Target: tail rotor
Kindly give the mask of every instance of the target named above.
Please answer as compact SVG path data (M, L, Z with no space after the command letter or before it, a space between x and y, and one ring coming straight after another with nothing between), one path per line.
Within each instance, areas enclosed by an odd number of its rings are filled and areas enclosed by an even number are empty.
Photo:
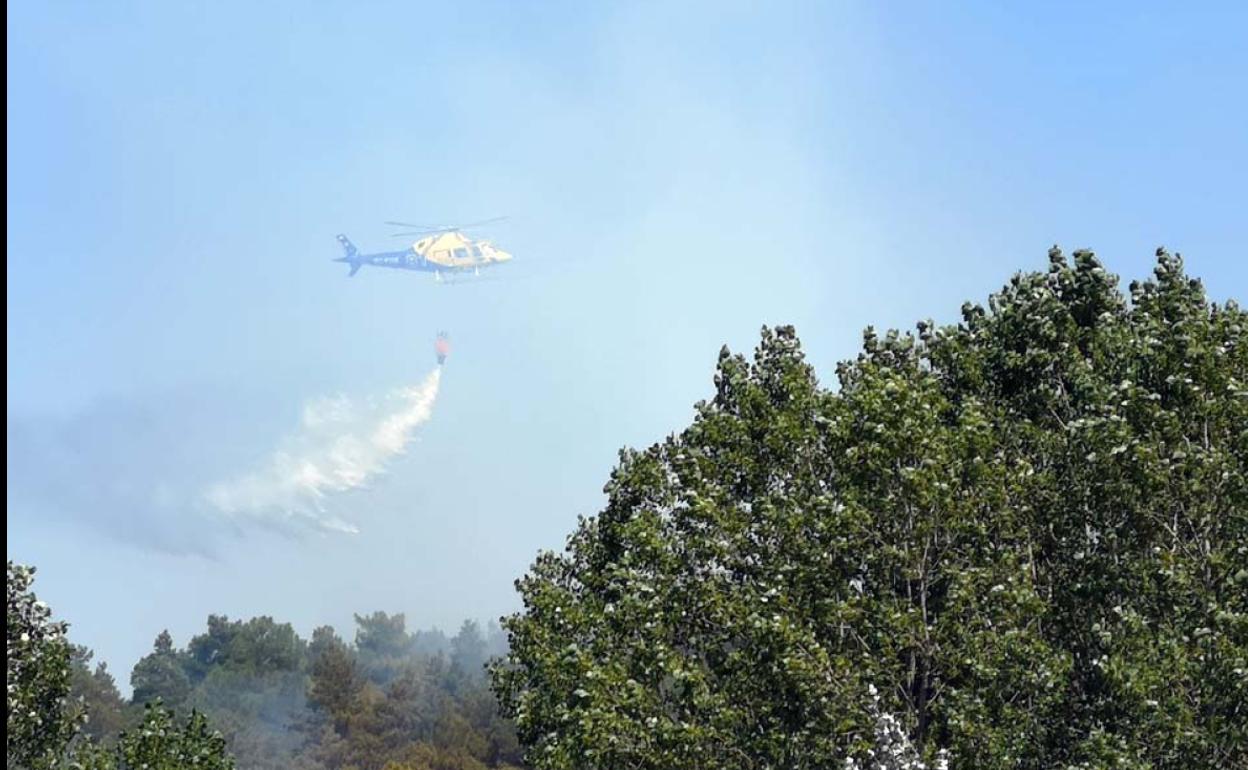
M343 249L344 253L343 257L334 260L334 261L347 263L351 266L349 274L349 278L353 276L359 271L362 266L362 262L357 248L344 234L340 234L335 237Z

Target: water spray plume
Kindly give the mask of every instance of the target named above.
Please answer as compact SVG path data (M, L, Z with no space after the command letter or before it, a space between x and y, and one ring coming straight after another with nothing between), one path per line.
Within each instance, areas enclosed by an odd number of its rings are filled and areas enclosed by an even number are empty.
M233 518L270 518L308 519L323 529L351 532L359 531L352 525L327 513L325 503L330 496L362 488L385 472L389 462L405 450L415 429L431 417L441 378L441 366L418 385L393 391L381 404L357 404L343 395L306 404L299 430L274 455L266 468L210 486L204 497L215 511Z

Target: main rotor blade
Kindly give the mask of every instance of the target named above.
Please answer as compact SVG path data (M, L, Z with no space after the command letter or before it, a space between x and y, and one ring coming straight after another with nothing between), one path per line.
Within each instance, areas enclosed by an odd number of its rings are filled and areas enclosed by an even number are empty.
M383 223L392 226L411 228L419 230L430 230L444 229L448 227L447 225L437 224L417 224L393 221L387 221Z
M417 231L428 232L451 231L483 226L507 220L507 215L471 223L453 225L441 224L417 224L394 221L387 221L383 224L400 227L410 228Z
M407 237L454 232L459 228L441 228L443 229L424 230L418 231L404 232L392 234L391 237Z
M392 237L404 237L451 233L458 232L462 232L465 228L461 226L449 226L441 228L415 231L410 231L392 234Z

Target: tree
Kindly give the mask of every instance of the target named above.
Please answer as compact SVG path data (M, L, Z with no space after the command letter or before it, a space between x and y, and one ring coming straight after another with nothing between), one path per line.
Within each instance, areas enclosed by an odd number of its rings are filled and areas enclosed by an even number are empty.
M66 636L67 623L53 620L50 608L31 591L36 568L15 564L10 560L7 564L6 647L7 697L6 754L9 768L53 768L60 760L82 721L82 711L70 703L72 648Z
M477 679L481 674L487 658L486 642L476 621L470 620L465 620L456 636L451 641L451 664L470 679Z
M414 654L425 657L431 657L450 654L450 643L444 632L436 628L426 630L417 630L412 637L412 646Z
M379 611L367 616L354 615L357 626L355 646L359 654L359 663L368 678L381 684L388 682L401 671L413 648L413 639L406 631L404 613L389 615Z
M791 328L765 329L753 361L721 351L712 399L698 404L692 426L645 451L625 450L607 486L608 502L599 516L581 521L562 554L542 553L518 584L525 610L506 620L512 652L492 673L496 692L539 768L827 767L867 758L881 712L896 714L918 761L933 762L942 748L955 768L1230 767L1248 759L1248 387L1248 317L1236 304L1211 305L1177 259L1159 250L1154 280L1132 284L1129 303L1090 251L1075 252L1073 266L1054 248L1047 273L1019 274L984 307L965 304L960 325L918 324L916 334L865 332L862 354L838 367L839 391L820 388ZM878 686L879 704L862 696Z
M354 710L363 688L363 682L357 670L354 658L344 642L334 632L331 626L315 628L309 650L311 658L310 672L311 676L308 699L313 707L325 713L332 724L336 733L341 736L346 734L349 717Z
M158 699L176 709L185 702L191 691L191 682L185 670L184 657L174 649L171 636L165 629L157 637L154 643L153 652L138 661L132 670L131 681L134 703L144 703Z
M96 741L112 741L126 727L128 715L127 704L118 691L115 680L108 671L105 662L99 662L93 670L89 666L94 653L86 647L74 645L71 654L71 698L81 703L88 716L82 729L83 734Z
M187 647L189 661L186 666L192 679L197 682L206 676L215 666L253 675L295 671L300 668L304 655L304 642L299 638L290 624L278 624L269 616L258 617L245 621L231 621L225 616L211 615L208 620L208 631L191 639Z

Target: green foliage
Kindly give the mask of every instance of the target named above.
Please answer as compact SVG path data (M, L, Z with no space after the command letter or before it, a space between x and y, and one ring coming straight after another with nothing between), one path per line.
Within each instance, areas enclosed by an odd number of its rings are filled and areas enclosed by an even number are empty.
M917 335L866 331L862 354L838 368L839 391L821 389L790 328L765 329L753 361L722 351L712 400L699 403L692 426L645 451L624 451L607 487L608 504L596 518L582 520L562 554L542 553L518 586L525 610L506 621L512 653L493 670L493 685L539 768L827 767L864 757L875 741L876 709L896 715L920 758L930 763L945 748L954 768L1244 767L1248 756L1248 317L1235 304L1211 305L1177 258L1160 251L1154 280L1132 284L1129 303L1090 252L1075 252L1073 266L1055 248L1047 273L1019 274L984 307L965 305L958 325L918 324ZM881 703L863 698L874 685Z
M207 770L233 770L235 764L226 751L225 738L210 729L205 716L193 710L181 728L176 724L174 714L157 702L145 705L145 718L137 728L120 736L115 747L109 749L96 746L84 747L69 765L79 770L185 770L192 768Z
M160 697L168 705L175 708L179 707L186 701L191 689L191 681L186 672L186 662L174 651L171 637L166 629L155 639L153 652L139 661L132 670L131 679L134 700L139 703L144 703Z
M131 711L118 690L114 679L104 662L100 662L94 669L89 668L93 653L86 647L74 645L71 654L71 701L77 701L85 708L87 717L81 731L85 737L98 742L111 742L132 723Z
M136 702L159 698L180 713L192 708L207 715L224 736L233 754L258 770L283 768L299 747L299 738L288 727L306 705L305 644L288 624L279 624L268 616L234 622L223 616L211 615L206 632L192 638L184 651L175 649L167 631L158 636L153 652L136 663L132 676Z
M308 695L310 704L328 717L332 721L335 733L342 735L346 733L349 720L361 698L365 682L358 670L355 658L345 643L336 635L331 627L326 626L315 629L310 647L311 659L311 681Z
M223 668L249 674L299 670L304 657L304 643L296 634L290 624L278 624L270 617L260 617L245 621L229 621L227 617L213 615L208 618L208 632L193 638L188 645L187 653L191 662L187 667L192 681L199 682L214 668Z
M406 630L404 614L387 615L383 612L375 612L368 616L353 615L357 626L355 645L359 658L359 663L368 678L381 682L388 682L398 674L413 651L413 640Z
M160 695L156 671L181 699L182 708L198 708L220 730L232 755L248 770L379 770L386 765L438 768L480 768L504 766L519 759L519 744L509 723L502 718L480 672L489 648L476 623L470 623L446 646L457 651L462 665L476 664L477 672L469 674L444 659L440 652L431 656L417 653L417 638L406 631L404 616L379 613L357 617L355 645L348 645L329 626L317 628L307 644L288 626L264 617L242 622L211 616L207 633L194 637L185 650L177 650L163 633L154 651L135 667L136 693L140 679Z
M311 755L326 768L480 768L504 766L519 759L519 744L510 725L500 718L494 700L479 675L469 679L455 666L448 666L440 655L425 658L412 653L413 645L395 640L383 650L375 646L353 652L328 629L317 629L311 648L316 651L311 667L312 674L309 698L317 718L312 720L309 730L316 736ZM461 649L470 649L461 637ZM396 656L402 650L408 650L406 657ZM371 661L367 668L359 660Z
M82 710L70 702L72 648L66 636L67 623L52 620L51 609L31 591L36 568L7 562L6 651L7 697L6 750L8 768L53 768L60 760L82 721Z

